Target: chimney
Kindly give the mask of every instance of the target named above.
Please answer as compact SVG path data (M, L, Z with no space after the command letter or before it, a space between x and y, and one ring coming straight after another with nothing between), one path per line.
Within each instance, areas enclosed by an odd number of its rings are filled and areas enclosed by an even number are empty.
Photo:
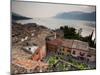
M56 39L56 31L54 34L54 39Z

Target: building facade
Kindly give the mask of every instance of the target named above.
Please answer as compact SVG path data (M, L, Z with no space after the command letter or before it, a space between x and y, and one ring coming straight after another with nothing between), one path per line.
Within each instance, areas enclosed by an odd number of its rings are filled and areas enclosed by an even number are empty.
M77 40L65 39L54 38L54 39L50 37L49 39L46 39L46 43L47 53L50 54L50 53L55 54L61 56L65 56L66 57L70 55L73 57L74 57L80 60L84 60L88 62L95 62L96 58L96 52L95 48L93 48L89 47L88 43L86 42L81 41Z

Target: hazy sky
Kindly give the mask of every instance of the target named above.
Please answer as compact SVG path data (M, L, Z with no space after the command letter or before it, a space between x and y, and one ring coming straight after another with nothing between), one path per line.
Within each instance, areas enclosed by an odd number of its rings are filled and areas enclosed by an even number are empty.
M43 3L29 2L17 2L19 1L15 2L17 1L12 1L12 12L14 12L24 16L33 17L31 18L38 17L50 17L54 16L59 13L65 12L76 11L87 12L91 12L95 11L95 6L90 6L76 5L62 4L53 4Z

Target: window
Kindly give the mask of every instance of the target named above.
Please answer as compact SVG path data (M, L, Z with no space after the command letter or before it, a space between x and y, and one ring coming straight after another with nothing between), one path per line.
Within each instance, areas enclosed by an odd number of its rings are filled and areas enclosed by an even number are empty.
M62 51L62 47L61 49L58 51Z
M59 56L59 51L58 54Z
M58 55L61 55L60 51L59 53L58 51Z
M58 59L58 57L55 58Z
M88 62L91 60L87 59L87 63Z
M80 55L83 56L85 55L85 53L81 53L80 51Z
M26 45L28 46L29 45L27 41Z
M74 52L73 50L73 54L76 54L75 50Z
M70 53L72 51L68 50L66 51Z
M36 52L36 55L38 55L38 52Z
M64 52L64 47L63 50Z
M61 54L64 55L64 53Z
M64 49L65 48L61 47L60 51L63 51Z
M91 57L91 55L86 55L89 57Z
M56 54L56 51L55 52Z

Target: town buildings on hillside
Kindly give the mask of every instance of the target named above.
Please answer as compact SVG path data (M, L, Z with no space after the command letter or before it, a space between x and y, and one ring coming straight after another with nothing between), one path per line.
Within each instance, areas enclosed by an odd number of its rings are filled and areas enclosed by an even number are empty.
M88 62L95 62L96 60L96 52L95 48L92 48L88 46L90 45L86 42L81 41L72 39L63 39L57 38L50 36L46 38L46 41L47 53L55 54L61 56L66 56L70 55L80 60L84 60Z

